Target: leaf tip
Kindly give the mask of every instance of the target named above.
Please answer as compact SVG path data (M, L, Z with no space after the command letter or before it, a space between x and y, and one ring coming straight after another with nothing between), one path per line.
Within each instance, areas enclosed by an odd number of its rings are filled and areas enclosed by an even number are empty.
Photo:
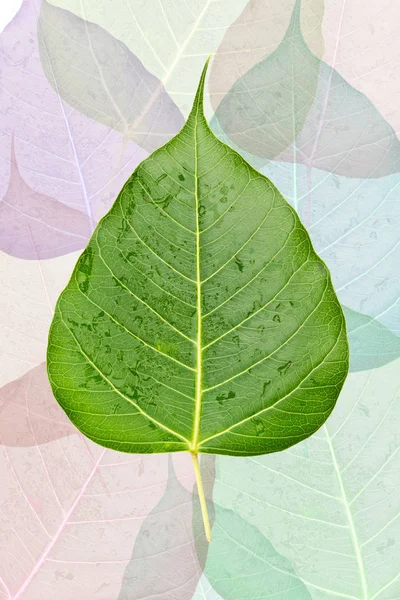
M204 95L205 81L209 64L212 57L211 53L207 58L202 71L194 100L192 109L189 118L197 115L199 111L203 114L204 104Z

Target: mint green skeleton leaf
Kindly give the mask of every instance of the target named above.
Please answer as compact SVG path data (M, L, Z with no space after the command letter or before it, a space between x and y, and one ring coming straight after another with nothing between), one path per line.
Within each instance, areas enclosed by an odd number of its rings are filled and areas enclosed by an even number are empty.
M326 420L334 406L348 371L348 345L344 317L325 264L316 256L307 233L295 213L273 184L213 135L203 114L203 95L207 64L203 71L191 114L180 133L142 162L127 181L108 214L102 219L77 263L67 287L59 297L49 335L48 374L55 397L76 427L86 436L102 446L129 453L190 452L193 459L207 538L211 537L198 460L198 453L250 456L280 451L312 435Z

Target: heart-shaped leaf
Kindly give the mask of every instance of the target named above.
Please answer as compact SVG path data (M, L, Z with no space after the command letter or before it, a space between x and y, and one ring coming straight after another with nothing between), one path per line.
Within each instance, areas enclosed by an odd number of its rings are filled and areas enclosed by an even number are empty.
M318 72L320 61L310 50L302 34L300 22L301 0L296 0L285 34L274 52L262 57L259 52L266 52L272 38L268 31L272 21L276 33L277 26L271 14L273 10L268 3L250 2L238 19L228 30L216 56L211 75L213 93L211 98L216 110L213 128L242 150L262 159L272 159L291 146L303 127L314 100L318 82ZM248 52L249 46L254 52Z
M237 153L220 142L209 129L203 111L205 67L191 114L181 133L143 162L127 182L109 213L103 218L77 264L70 281L58 301L50 332L48 351L48 373L55 396L76 426L87 436L101 445L128 452L152 452L185 451L245 456L279 451L315 433L332 411L348 370L348 347L343 314L324 263L316 256L307 233L293 210L270 181L250 167Z

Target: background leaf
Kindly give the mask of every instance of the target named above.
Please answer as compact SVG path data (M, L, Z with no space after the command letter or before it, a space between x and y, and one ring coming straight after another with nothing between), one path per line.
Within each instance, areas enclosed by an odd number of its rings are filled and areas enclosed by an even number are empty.
M360 371L368 369L374 369L384 365L394 360L400 356L400 339L376 320L372 318L343 307L346 319L350 348L350 371Z
M238 461L229 457L219 459L214 497L215 502L234 511L259 529L271 542L279 553L290 560L299 577L306 585L314 600L328 600L335 598L387 600L396 598L400 591L400 576L398 567L400 502L397 491L399 483L399 360L379 369L349 375L341 399L327 424L310 439L282 453Z
M126 566L129 562L135 539L145 518L158 502L164 491L167 478L167 456L131 457L102 449L76 434L47 445L30 448L9 448L2 446L0 458L4 485L8 492L3 502L0 522L4 543L0 551L2 577L14 599L47 598L50 589L62 600L85 595L106 600L117 598ZM175 468L182 483L193 487L193 475L190 461L181 456L175 459ZM180 568L190 569L194 559L182 554ZM190 538L191 514L186 526ZM175 544L171 539L172 553Z
M92 224L87 214L67 206L48 196L36 192L27 185L19 172L15 153L14 142L12 142L11 151L9 187L0 205L0 223L1 249L11 255L21 258L38 260L54 257L72 252L85 246L90 236Z
M42 0L24 0L21 9L0 37L0 67L2 74L0 98L3 109L0 114L0 189L2 220L2 250L30 259L49 258L85 245L85 238L81 243L71 231L72 221L76 233L84 233L88 220L91 228L109 207L118 190L136 165L146 154L133 143L123 143L122 135L81 115L64 104L45 77L41 65L38 50L37 19ZM25 228L24 214L17 220L15 211L18 206L25 213L31 215L29 219L33 240ZM32 216L40 216L40 222L33 227ZM53 229L56 224L59 235L57 240ZM14 139L16 164L12 147ZM15 168L17 162L19 178ZM11 212L10 203L15 207Z
M41 363L45 360L49 325L50 325L57 297L61 291L77 257L73 254L55 259L51 262L45 261L28 261L16 259L4 253L1 253L0 285L3 292L0 299L0 348L2 369L0 375L0 385L13 381Z
M319 59L310 51L301 31L301 0L295 1L289 23L285 24L285 32L274 52L269 52L272 41L269 31L273 26L275 33L286 17L287 3L280 7L277 23L273 11L278 9L275 4L250 2L236 21L229 29L217 53L211 72L211 101L216 109L213 128L224 137L224 141L233 143L238 150L248 152L250 162L253 156L271 160L279 155L294 142L305 125L308 114L313 104L318 82ZM312 24L318 30L322 14L320 2ZM255 159L254 164L266 163ZM315 30L312 36L317 37Z
M93 119L122 132L126 140L132 140L150 152L167 142L182 126L184 121L181 113L165 91L161 82L145 68L138 58L121 42L106 32L103 28L81 19L72 13L43 1L38 26L40 33L40 54L44 72L55 89L70 106Z
M11 382L0 389L0 443L9 446L34 446L46 443L70 435L76 434L77 431L55 400L48 382L46 367L44 363L24 374L20 379Z
M224 35L225 30L245 6L248 0L220 0L216 2L209 0L175 0L171 3L149 0L145 3L134 0L115 0L111 3L107 2L82 2L78 0L54 0L51 4L68 10L81 18L100 26L114 37L124 43L143 63L146 69L158 78L186 118L189 113L197 87L198 77L208 55L216 50Z
M196 501L197 497L179 482L175 475L172 459L168 458L169 476L163 497L143 523L135 543L131 561L126 568L118 600L138 600L144 598L179 600L191 599L199 581L209 548L209 544L205 538L199 503ZM214 458L205 456L201 462L201 468L206 497L211 497L214 478Z
M398 195L400 176L395 174L377 179L359 179L342 177L316 169L310 171L302 165L297 165L295 174L289 166L273 161L263 171L279 188L287 199L296 209L307 227L316 250L330 268L334 285L340 301L349 309L377 320L377 327L369 326L368 338L384 357L397 356L397 337L400 331L399 297L400 287L397 265L400 255L399 221L400 217ZM383 337L378 332L380 323L395 334ZM371 362L366 355L364 362L359 355L359 367L370 368ZM373 349L364 348L367 355ZM361 345L356 352L360 355Z
M214 103L217 107L215 116L224 133L239 149L266 160L275 159L297 163L352 177L379 177L400 171L400 144L394 131L366 96L347 83L335 69L321 60L311 51L302 34L300 20L301 0L296 0L291 20L279 45L276 49L249 69L237 56L239 47L242 53L256 47L259 59L258 36L254 34L254 27L249 16L256 2L251 3L229 30L222 44L218 67L213 76L219 81L213 85L219 90L225 85L219 82L222 72L227 71L229 76L232 51L240 65L240 77L234 81L221 100L219 92ZM264 15L272 12L269 3L264 3ZM240 46L235 36L239 27L242 38Z
M305 586L297 576L288 560L278 554L270 542L253 526L232 511L216 506L216 520L213 530L213 542L210 547L205 573L209 581L225 600L268 600L273 597L279 600L311 600L311 596Z
M221 596L214 590L204 574L203 574L199 582L195 593L192 600L222 600Z

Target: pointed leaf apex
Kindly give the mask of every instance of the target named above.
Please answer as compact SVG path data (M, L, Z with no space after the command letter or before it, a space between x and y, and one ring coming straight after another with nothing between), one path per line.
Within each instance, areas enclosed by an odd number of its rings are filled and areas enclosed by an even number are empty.
M212 56L212 54L210 54L207 59L202 71L191 111L189 116L188 121L193 117L197 117L198 113L203 114L204 106L204 93L205 81L209 63Z
M301 0L296 0L293 9L289 24L285 34L284 39L290 39L294 36L302 36L301 29Z

